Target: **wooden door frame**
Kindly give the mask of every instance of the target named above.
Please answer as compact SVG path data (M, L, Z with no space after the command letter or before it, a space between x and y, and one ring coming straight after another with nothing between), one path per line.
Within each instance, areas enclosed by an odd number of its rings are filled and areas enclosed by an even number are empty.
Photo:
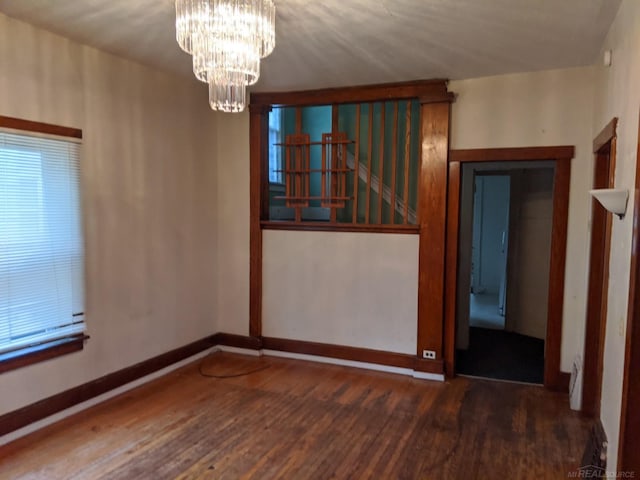
M455 373L456 300L457 290L458 249L460 202L461 164L469 162L526 161L555 161L551 250L548 302L545 369L544 374L544 385L549 388L559 390L566 389L569 377L560 373L560 352L561 346L568 215L571 168L571 161L575 154L574 146L540 147L451 150L449 157L445 292L445 310L444 347L445 373L451 378Z
M599 416L603 367L603 356L607 309L609 263L612 225L612 217L596 200L592 198L592 213L590 247L585 335L583 361L582 412L590 416ZM613 118L596 137L593 142L594 166L593 188L613 188L616 159L616 134L617 118Z
M640 258L640 119L639 121L638 144L637 148L635 190L633 220L633 234L631 256L630 262L631 266L630 272L625 359L623 374L623 387L618 454L618 471L634 471L640 474L640 458L638 454L640 447L640 439L638 435L640 428L640 383L632 380L632 376L637 375L640 370Z

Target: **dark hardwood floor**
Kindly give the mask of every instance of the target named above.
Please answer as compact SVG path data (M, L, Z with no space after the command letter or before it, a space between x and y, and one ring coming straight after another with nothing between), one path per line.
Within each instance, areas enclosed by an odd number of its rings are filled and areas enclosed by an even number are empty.
M567 396L538 387L460 378L442 384L397 375L269 357L255 358L217 352L199 365L205 374L231 375L267 367L249 375L222 379L200 376L198 362L0 448L0 479L231 479L244 478L267 479L469 479L562 479L578 467L589 429L588 421L569 410Z

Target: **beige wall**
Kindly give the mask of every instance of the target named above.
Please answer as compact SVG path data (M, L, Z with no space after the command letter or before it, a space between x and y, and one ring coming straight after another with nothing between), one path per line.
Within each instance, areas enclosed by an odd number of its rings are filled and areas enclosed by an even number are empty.
M217 138L219 138L217 154L218 159L216 188L217 192L216 208L218 212L218 227L216 235L217 260L216 264L217 286L217 327L220 332L249 335L249 113L240 114L227 115L218 123Z
M550 267L553 203L553 183L554 173L552 169L526 169L512 179L512 188L520 191L514 196L518 199L510 205L515 210L511 217L514 221L510 226L513 243L509 245L510 261L510 277L508 282L507 303L507 329L515 332L544 340L546 336L547 326L548 283Z
M561 357L561 370L570 371L574 355L582 353L584 341L588 239L590 201L587 193L592 180L593 159L591 153L594 67L585 67L490 77L450 82L449 89L458 95L452 111L451 149L568 145L575 145L576 153L572 166L564 304L564 320Z
M264 231L263 256L263 334L267 336L303 340L405 353L415 355L417 338L418 235L326 232Z
M601 66L596 68L595 94L595 109L592 134L594 138L613 117L619 117L616 158L615 187L629 189L631 196L627 213L623 221L614 216L611 247L608 307L604 357L604 375L602 387L601 417L609 442L608 470L614 470L617 461L626 331L633 211L633 198L638 136L638 118L640 106L640 3L635 0L624 0L602 48L612 50L613 63L609 68Z
M216 230L218 195L216 184L216 116L208 108L205 89L198 83L158 72L78 44L0 15L0 114L79 128L85 133L82 154L82 183L86 262L86 317L90 338L83 351L0 375L0 414L12 410L216 332L216 265L218 261Z

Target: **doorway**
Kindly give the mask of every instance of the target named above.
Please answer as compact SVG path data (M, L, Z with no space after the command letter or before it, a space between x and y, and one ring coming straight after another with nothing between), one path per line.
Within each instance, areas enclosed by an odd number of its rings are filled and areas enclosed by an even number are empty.
M586 415L599 416L602 380L604 347L604 339L606 327L610 247L611 239L612 218L597 200L592 199L592 209L587 312L586 318L582 396L582 410ZM595 158L593 189L613 188L614 184L617 118L614 118L595 139L593 147Z
M465 238L462 226L470 224L463 219L462 198L462 169L469 164L504 162L516 163L523 168L527 168L526 162L538 167L543 162L553 165L553 180L551 238L546 311L546 331L544 337L544 367L543 382L545 387L557 390L568 390L569 374L560 371L560 351L562 339L562 319L564 292L564 275L566 258L567 230L571 169L571 161L576 149L572 146L539 147L455 150L449 151L449 166L447 208L445 301L444 349L445 371L448 377L454 376L458 370L456 362L456 346L460 333L456 327L460 308L467 308L468 302L460 302L459 287L459 278L470 279L470 272L463 272L465 254L470 256L471 249L460 249L459 238ZM507 297L505 325L509 324L509 301ZM510 209L510 232L513 228L513 210ZM511 195L520 190L514 187L512 178ZM509 296L509 285L513 285L508 276L506 289ZM513 242L509 238L509 249L515 248Z
M456 350L457 374L538 384L543 384L552 222L554 162L488 162L465 164L462 169L462 186L460 208L459 271L457 294L458 304Z

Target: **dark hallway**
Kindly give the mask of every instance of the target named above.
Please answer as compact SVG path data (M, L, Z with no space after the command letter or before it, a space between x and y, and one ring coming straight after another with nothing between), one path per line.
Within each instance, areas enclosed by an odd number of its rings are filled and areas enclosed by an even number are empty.
M465 375L531 383L542 384L544 371L544 340L539 339L516 333L499 330L474 327L470 327L470 335L469 348L465 350L458 350L456 359L457 373Z

